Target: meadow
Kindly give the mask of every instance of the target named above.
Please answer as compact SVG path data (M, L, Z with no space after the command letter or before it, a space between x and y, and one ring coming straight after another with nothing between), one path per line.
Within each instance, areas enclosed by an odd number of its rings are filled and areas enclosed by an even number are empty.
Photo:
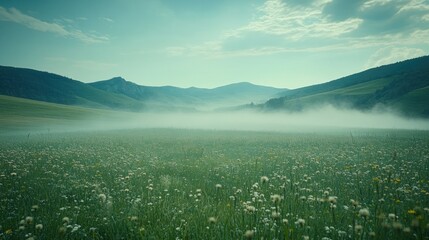
M429 239L429 131L376 130L339 130L335 132L282 133L258 132L157 129L61 133L42 133L0 136L0 239L300 239Z

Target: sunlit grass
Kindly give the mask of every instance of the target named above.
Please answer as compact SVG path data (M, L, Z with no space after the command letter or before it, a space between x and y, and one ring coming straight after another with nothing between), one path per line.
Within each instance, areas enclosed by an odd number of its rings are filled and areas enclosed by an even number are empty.
M234 239L380 239L427 239L429 235L429 132L375 131L362 131L350 133L298 134L168 130L121 131L27 135L2 138L0 152L0 239Z

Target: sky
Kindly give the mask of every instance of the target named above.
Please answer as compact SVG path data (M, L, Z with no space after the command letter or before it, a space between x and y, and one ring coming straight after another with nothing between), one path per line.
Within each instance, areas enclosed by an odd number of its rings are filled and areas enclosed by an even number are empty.
M0 65L30 68L54 73L84 82L92 82L120 76L130 81L147 86L161 86L198 87L211 88L237 82L250 82L257 84L291 89L329 81L373 67L429 54L429 0L228 0L79 0L69 1L47 0L30 1L26 0L0 0Z

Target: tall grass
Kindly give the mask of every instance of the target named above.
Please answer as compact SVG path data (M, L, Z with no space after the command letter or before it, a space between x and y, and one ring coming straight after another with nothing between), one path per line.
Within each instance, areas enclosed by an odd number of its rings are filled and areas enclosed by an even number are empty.
M429 134L425 132L355 131L351 142L350 133L296 134L168 130L135 130L127 131L25 135L0 139L0 239L247 239L413 239L429 239Z

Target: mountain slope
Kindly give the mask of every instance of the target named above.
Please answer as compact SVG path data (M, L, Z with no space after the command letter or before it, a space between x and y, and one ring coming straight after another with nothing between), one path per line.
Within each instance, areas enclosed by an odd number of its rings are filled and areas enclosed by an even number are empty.
M130 109L137 110L143 107L142 103L126 96L106 92L90 86L81 82L54 74L28 69L0 66L0 94L54 103L69 105L78 105L90 107L103 108Z
M109 92L114 93L121 94L137 100L145 100L149 98L153 94L147 91L148 89L131 82L127 81L121 77L116 77L109 80L100 81L87 84L95 88Z
M100 119L107 119L111 120L114 116L119 115L115 112L106 110L89 108L44 102L29 99L0 95L0 133L6 133L10 131L45 130L49 129L60 128L56 130L65 130L75 124L81 123L82 120L86 122L89 120Z
M298 111L323 105L330 104L339 107L349 107L361 110L367 110L379 106L397 111L404 115L412 116L429 117L429 96L426 87L429 86L429 56L426 56L371 69L329 82L297 89L282 93L282 97L271 99L264 104L263 108L271 110L281 110Z

